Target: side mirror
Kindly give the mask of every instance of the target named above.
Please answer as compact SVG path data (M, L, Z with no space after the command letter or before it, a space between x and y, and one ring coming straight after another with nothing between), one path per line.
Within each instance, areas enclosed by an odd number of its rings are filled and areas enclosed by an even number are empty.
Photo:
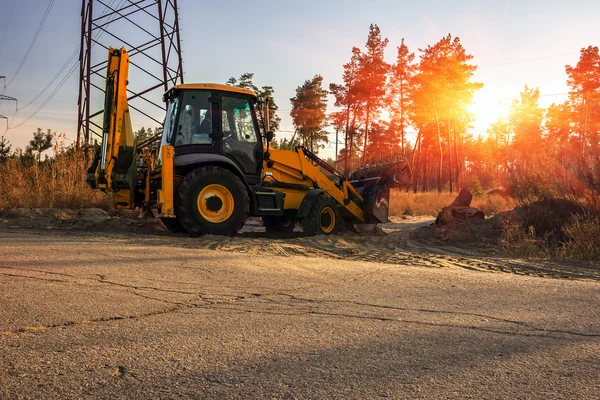
M274 137L274 135L273 131L267 131L265 137L268 143L272 141Z

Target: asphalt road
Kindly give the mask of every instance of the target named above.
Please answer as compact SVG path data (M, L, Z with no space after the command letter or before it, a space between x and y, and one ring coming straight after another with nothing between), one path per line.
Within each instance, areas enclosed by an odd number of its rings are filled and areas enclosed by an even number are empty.
M450 265L423 267L408 262L399 264L336 260L321 257L234 253L181 247L176 237L154 242L143 238L43 233L0 232L0 398L83 398L330 399L413 398L428 399L600 399L600 281L555 279L454 268Z

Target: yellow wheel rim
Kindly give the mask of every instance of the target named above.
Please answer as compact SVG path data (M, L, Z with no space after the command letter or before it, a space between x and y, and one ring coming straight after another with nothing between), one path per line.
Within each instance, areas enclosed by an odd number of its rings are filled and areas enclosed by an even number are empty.
M324 207L321 213L320 222L322 231L327 234L332 232L335 226L335 214L333 209L329 207Z
M211 184L204 187L200 192L197 199L197 205L200 215L207 221L215 224L223 222L230 218L234 210L234 200L230 191L224 186L217 184Z

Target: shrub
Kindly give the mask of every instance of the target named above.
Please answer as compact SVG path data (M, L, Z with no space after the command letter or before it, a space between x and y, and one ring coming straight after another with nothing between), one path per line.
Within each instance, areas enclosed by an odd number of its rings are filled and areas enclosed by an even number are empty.
M509 218L503 221L502 230L502 236L499 242L499 248L503 251L511 255L520 257L548 259L551 258L552 252L548 244L547 237L538 238L534 226L529 226L524 230L521 223L511 218Z
M600 216L588 214L578 215L574 216L572 223L563 228L563 232L567 236L569 240L565 242L563 246L558 253L558 257L562 259L573 260L591 260L600 259Z
M600 216L586 208L580 203L568 200L554 199L545 199L517 209L503 218L502 235L499 241L500 249L513 256L532 258L564 260L591 260L600 259Z
M481 185L479 180L478 177L474 176L471 181L469 188L469 189L474 197L480 197L484 195L485 191Z

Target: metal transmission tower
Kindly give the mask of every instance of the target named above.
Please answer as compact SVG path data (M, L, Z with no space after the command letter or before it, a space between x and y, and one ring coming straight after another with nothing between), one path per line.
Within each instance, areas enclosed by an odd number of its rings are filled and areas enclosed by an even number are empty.
M90 144L91 134L102 137L102 117L107 63L107 53L109 46L116 48L125 47L130 57L129 75L131 83L128 87L129 107L137 112L132 117L134 125L143 126L162 126L165 109L162 102L162 95L169 87L183 82L183 72L179 28L179 22L177 0L82 0L81 17L80 75L78 109L77 147L83 142L86 148Z
M16 98L0 94L0 101L15 101L16 107L17 110L18 108L18 101ZM8 130L8 117L5 116L0 114L0 119L6 119L6 130ZM4 78L4 76L1 76L0 78Z

